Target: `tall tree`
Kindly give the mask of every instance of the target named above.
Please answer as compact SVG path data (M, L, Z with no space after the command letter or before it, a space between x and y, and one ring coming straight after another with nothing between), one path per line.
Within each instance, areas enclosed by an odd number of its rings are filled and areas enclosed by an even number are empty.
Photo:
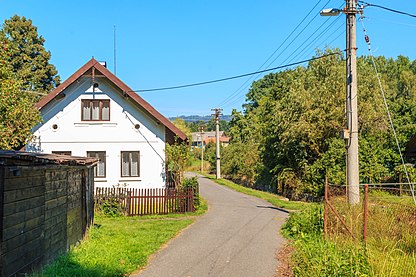
M5 61L9 56L9 51L8 46L5 42L0 40L0 44L1 49L0 54L0 149L19 149L30 139L31 133L31 128L40 121L40 116L38 110L33 107L32 96L31 94L21 89L21 84L18 79L16 79L10 67ZM0 39L2 34L0 32Z
M1 32L4 34L0 37L7 46L8 50L8 55L4 62L10 65L11 70L15 73L16 78L20 81L22 88L27 91L44 94L49 93L53 88L59 84L60 80L55 66L50 63L51 53L44 48L45 39L38 34L37 28L32 24L32 20L16 15L5 21Z
M345 184L345 142L339 136L339 130L345 129L345 61L336 55L309 62L307 67L299 67L267 75L253 84L247 96L244 113L233 113L230 130L231 144L223 154L230 162L224 162L223 174L234 179L246 180L249 186L254 182L255 187L279 192L295 198L305 193L310 194L321 195L324 177L328 177L330 183ZM395 169L400 163L397 147L387 118L376 75L369 57L359 57L358 62L360 164L360 182L375 183L396 178ZM412 61L405 57L399 56L396 60L379 57L374 59L378 67L382 83L402 150L408 141L416 132L416 61ZM323 54L318 50L318 57ZM246 152L251 154L246 157Z
M191 134L191 130L188 126L184 119L178 117L173 120L172 119L172 123L184 133L185 133L189 140L193 139L192 138Z

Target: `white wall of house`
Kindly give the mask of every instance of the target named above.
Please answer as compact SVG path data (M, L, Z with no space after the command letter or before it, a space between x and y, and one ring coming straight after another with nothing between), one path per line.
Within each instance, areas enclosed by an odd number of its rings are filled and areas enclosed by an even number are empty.
M55 99L42 108L41 112L44 122L34 129L34 143L28 145L28 150L49 153L56 151L71 151L72 156L86 156L88 151L106 151L106 173L104 178L95 178L95 186L108 187L119 184L126 184L130 187L141 188L160 188L165 186L164 152L165 146L165 126L159 123L134 103L128 97L124 97L120 90L105 78L95 77L95 82L99 84L98 88L93 89L92 77L82 77L63 91L65 97L59 100ZM81 99L110 99L110 121L81 121L81 115L82 110L81 104ZM140 151L140 177L121 177L121 151ZM140 128L136 129L135 124L139 124Z

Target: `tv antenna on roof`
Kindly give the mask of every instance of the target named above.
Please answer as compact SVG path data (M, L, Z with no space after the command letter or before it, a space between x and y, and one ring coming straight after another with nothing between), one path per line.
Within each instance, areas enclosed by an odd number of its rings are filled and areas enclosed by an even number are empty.
M116 75L116 27L114 24L114 46L113 44L114 52L114 75Z

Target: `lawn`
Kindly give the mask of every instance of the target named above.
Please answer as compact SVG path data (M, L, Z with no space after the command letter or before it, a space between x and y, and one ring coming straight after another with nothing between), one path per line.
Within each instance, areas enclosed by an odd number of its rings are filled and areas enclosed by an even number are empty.
M206 201L202 201L201 207L196 213L192 213L181 215L171 215L139 217L112 217L96 216L94 225L89 232L89 238L73 249L67 254L60 257L53 263L45 268L38 276L126 276L130 273L146 265L150 255L154 253L175 236L184 228L188 226L195 221L196 215L201 214L207 209Z

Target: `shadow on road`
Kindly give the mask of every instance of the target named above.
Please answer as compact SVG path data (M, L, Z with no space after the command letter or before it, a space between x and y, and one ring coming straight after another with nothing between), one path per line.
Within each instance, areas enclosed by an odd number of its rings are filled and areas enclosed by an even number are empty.
M278 210L285 213L289 214L289 211L288 211L284 209L272 206L257 206L255 207L260 208L269 209Z

